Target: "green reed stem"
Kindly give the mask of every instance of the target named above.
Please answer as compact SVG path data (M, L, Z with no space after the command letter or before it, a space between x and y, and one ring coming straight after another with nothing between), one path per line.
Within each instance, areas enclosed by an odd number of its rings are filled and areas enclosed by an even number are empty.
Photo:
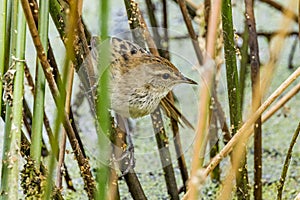
M228 93L230 113L230 118L231 126L233 127L232 132L232 136L236 133L242 121L242 116L241 97L237 66L236 61L236 55L234 39L234 35L232 17L232 13L231 0L224 0L222 4L222 20L224 43L224 47L226 66ZM249 199L248 190L248 178L246 166L246 153L245 153L240 163L241 167L241 172L237 173L237 195L238 199Z
M238 73L236 61L236 53L234 44L234 36L232 18L231 0L225 0L222 4L222 23L223 27L224 47L225 51L226 69L228 89L228 93L230 112L230 117L231 123L234 127L233 134L235 134L241 122L242 117L241 110L240 102L241 100L239 83L238 78Z
M277 187L277 200L281 200L282 199L282 195L283 189L287 174L288 170L292 155L293 148L296 143L297 139L299 135L300 129L300 122L297 127L295 132L294 133L291 141L289 147L288 152L287 152L285 160L282 171L278 186Z
M34 100L32 127L30 154L32 158L35 162L36 166L40 165L41 154L42 142L42 132L43 126L44 110L45 88L45 76L40 62L39 61L36 70L36 78ZM49 13L49 1L40 0L39 5L39 20L38 29L42 44L44 49L48 49L48 35Z
M11 112L11 108L7 103L6 107L5 124L4 136L3 141L3 149L2 160L1 179L1 188L0 192L1 192L0 198L4 200L8 199L8 188L10 187L9 184L10 183L8 177L9 165L8 161L9 159L8 154L10 150L11 136L10 138L11 122L10 117L12 110Z
M60 4L59 5L59 1L55 0L49 0L50 4L50 10L49 10L53 21L56 27L57 27L57 31L59 32L61 38L65 38L66 34L65 29L66 31L66 17L65 12L61 12L62 8Z
M239 78L241 93L241 107L243 107L244 103L244 97L245 85L247 72L248 60L249 59L248 52L248 48L249 34L247 26L245 24L244 32L242 36L243 39L243 43L240 51L241 55L240 68L240 78Z
M8 156L10 151L11 141L11 134L10 136L11 128L11 122L12 122L10 117L12 113L12 108L7 102L6 106L5 115L5 122L6 120L4 132L3 152L2 163L3 163L2 167L1 180L1 198L4 199L8 199L8 193L10 181L9 180L10 163L8 162L10 158ZM17 28L17 8L16 8L18 4L15 3L14 6L12 1L8 1L8 6L5 8L9 8L7 11L7 19L5 19L7 23L7 28L5 32L7 33L7 37L9 37L9 40L6 40L7 44L6 48L7 47L13 46L14 47L16 46L16 34L14 34L11 27ZM15 54L15 49L13 48L9 48L10 50L9 55L13 54L14 56ZM5 65L9 65L8 63L8 59L5 60ZM10 41L11 38L15 38L13 39ZM10 17L8 20L8 16ZM5 67L6 69L9 67ZM13 36L15 37L10 37Z
M54 140L57 145L54 146L57 148L52 149L52 154L50 155L50 159L49 163L48 168L49 173L47 177L47 183L53 182L53 177L54 171L57 166L56 162L56 157L59 153L58 144L60 126L63 121L64 113L66 114L65 102L66 100L66 84L69 75L74 75L70 73L71 60L74 56L74 51L72 42L74 41L75 35L75 23L78 19L77 6L77 2L71 2L70 5L69 19L67 22L67 30L69 30L66 35L68 39L66 43L66 56L64 64L62 77L62 82L58 83L59 92L60 96L57 103L57 112L55 117L54 132ZM50 198L51 193L53 186L49 184L46 188L46 190L44 198L45 200Z
M108 163L110 154L109 148L109 144L110 144L108 135L110 127L110 119L108 111L109 105L109 97L108 90L109 78L108 74L109 70L107 70L109 66L109 53L110 45L108 41L107 41L100 45L101 51L100 49L97 51L101 52L100 57L100 61L98 64L99 71L100 76L99 83L97 90L97 94L98 96L96 106L97 118L99 126L98 127L98 138L99 150L101 153L100 160L98 166L97 180L98 186L97 188L96 199L107 199L107 186L110 174L109 171L109 167ZM109 0L103 0L100 4L100 20L99 18L100 26L100 32L102 40L103 41L108 38L108 31L109 9Z
M1 4L0 5L0 77L3 77L4 68L5 64L6 41L6 20L7 4L7 0L3 0ZM0 81L0 97L2 97L2 89L3 83L4 82ZM1 112L2 98L0 98L0 114Z
M4 154L6 154L5 159L7 165L4 164L2 172L6 173L5 178L8 179L3 181L6 185L3 186L5 197L3 194L3 199L18 199L18 195L19 166L20 145L21 139L22 115L23 84L24 76L24 64L25 52L26 34L25 18L23 14L21 9L19 9L19 1L13 1L12 14L13 18L12 21L12 25L11 34L13 35L11 39L12 49L11 67L15 69L14 90L12 91L13 97L13 107L11 108L11 112L7 113L6 119L11 120L11 123L6 124L5 131L6 131L5 136L7 148Z
M46 200L50 199L51 193L54 186L53 175L54 175L54 171L56 167L56 155L57 157L59 151L58 146L59 142L58 141L60 129L60 126L63 120L65 107L64 109L65 96L65 92L63 92L64 88L63 86L59 86L60 90L60 97L57 101L57 111L55 116L54 129L54 133L52 149L49 159L48 169L47 180L46 179L47 184L45 188L45 194L43 197L44 200Z
M8 55L6 52L9 52L9 48L7 48L9 45L9 41L10 35L8 30L10 30L11 11L11 1L7 2L7 0L3 0L1 4L0 5L0 25L1 29L0 34L0 77L3 78L4 69L8 64L8 59L6 59ZM9 118L11 113L11 109L9 105L7 105L6 112L6 122L5 126L3 142L2 157L1 182L1 186L0 191L1 197L5 197L4 196L7 191L9 186L8 183L8 176L7 178L8 170L8 163L5 161L8 160L7 154L9 150L10 146L11 139L10 138L10 134L11 122ZM3 81L0 81L0 97L2 97L2 95ZM0 98L0 115L2 111L2 98ZM7 4L8 2L9 6L7 8Z
M10 34L12 17L12 1L3 0L0 8L1 12L1 19L0 17L1 23L1 39L0 44L2 44L1 48L0 61L1 74L1 78L3 78L3 74L4 70L7 70L9 61L8 56L11 55L5 52L10 52L10 40L11 36ZM9 163L7 162L8 158L8 154L10 147L11 140L10 136L11 122L10 118L11 112L11 107L7 103L5 111L5 125L3 143L2 159L1 180L1 188L0 190L1 198L7 199L7 191L9 187L8 178L8 172L9 168L8 167ZM2 97L2 92L3 81L0 81L1 88L0 93ZM2 98L0 100L1 103L0 106L1 115L2 102ZM14 19L16 20L16 17Z

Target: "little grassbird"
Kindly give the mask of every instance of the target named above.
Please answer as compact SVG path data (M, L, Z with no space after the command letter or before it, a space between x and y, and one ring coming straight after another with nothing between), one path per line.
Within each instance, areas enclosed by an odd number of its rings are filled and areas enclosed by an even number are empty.
M180 113L169 100L164 97L177 85L182 83L197 84L196 82L184 76L171 62L164 58L157 56L151 54L139 46L129 41L113 37L111 40L111 53L110 76L109 92L111 101L111 109L120 115L124 117L139 118L152 113L159 105L161 103L165 110L171 115L180 115L176 118L182 118ZM184 118L183 121L186 123Z

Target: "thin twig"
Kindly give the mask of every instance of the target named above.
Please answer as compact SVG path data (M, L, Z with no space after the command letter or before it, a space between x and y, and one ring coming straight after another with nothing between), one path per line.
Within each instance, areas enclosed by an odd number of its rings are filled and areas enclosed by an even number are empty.
M129 191L131 194L134 200L145 200L147 199L141 186L137 176L134 170L135 169L130 169L130 170L124 177L129 189Z
M89 90L91 88L95 85L95 73L93 68L93 64L91 64L89 45L90 41L89 40L91 37L89 32L86 28L81 18L78 18L78 21L75 22L77 26L75 31L77 36L73 42L73 48L76 49L75 56L72 61L80 80L83 85L85 90ZM58 1L54 0L50 2L50 13L62 40L66 46L68 41L71 39L66 39L66 26L68 21L66 16L69 10L70 12L69 4L64 1ZM94 111L95 105L94 98L96 90L92 90L92 93L88 93L89 97L89 103L91 107L92 111Z
M178 0L178 3L180 7L184 20L188 30L189 34L191 38L194 49L200 65L203 65L204 61L203 53L201 51L198 41L197 36L192 25L192 23L189 15L188 14L188 13L185 1L183 0Z
M152 1L153 0L145 0L147 7L147 9L148 13L151 26L152 26L153 38L155 42L156 46L160 46L161 38L161 37L158 31L158 24L155 14L155 7ZM158 49L158 51L162 50L160 49L162 48Z
M262 120L263 123L267 121L270 117L274 115L275 111L276 112L284 105L293 97L300 91L300 83L299 83L291 89L287 94L280 99L279 99L277 103L273 106L263 115Z
M242 122L242 114L241 97L240 86L238 76L238 72L236 58L236 52L234 38L232 10L231 0L224 0L222 6L222 24L223 32L224 48L224 52L226 67L226 72L227 88L229 104L230 123L232 128L232 135L235 135ZM231 181L224 184L223 193L220 194L220 198L224 198L226 199L225 195L229 196L231 194L232 186L231 178L235 173L236 185L236 195L238 200L246 199L247 200L250 198L248 186L249 182L248 179L247 164L247 160L246 147L244 144L241 150L243 153L238 161L234 160L234 155L231 156L231 160L232 166L227 177L226 177L225 181Z
M188 12L192 19L193 18L197 15L196 11L197 13L198 6L193 3L192 3L189 1L185 1ZM173 0L174 2L178 3L178 0Z
M169 41L168 24L168 9L167 2L166 0L162 0L163 8L163 20L162 27L164 28L163 41L164 43L165 41L167 45L166 46L164 49L164 57L168 59L169 59Z
M300 130L300 123L299 123L297 128L294 134L293 135L292 139L290 143L288 151L286 155L285 161L283 167L281 175L279 182L278 189L277 200L281 200L282 198L282 193L284 185L284 184L286 177L290 162L292 155L293 148L295 144L299 134Z
M216 80L214 83L214 88L212 91L212 97L211 102L213 102L215 107L214 108L214 114L217 114L217 117L221 127L223 136L223 141L225 145L231 138L231 133L226 122L227 121L222 107L219 101L217 94L217 86L218 84ZM209 17L211 4L210 0L206 0L205 3L205 18L206 24L209 24ZM222 45L216 45L218 48L213 49L213 51L218 51L212 55L210 55L210 58L214 58L215 60L218 55L222 55ZM209 45L211 44L209 40L210 40L214 37L217 37L217 33L221 35L221 30L217 29L214 36L208 37L206 39L206 44ZM216 73L220 72L221 67L219 66L222 64L218 64L218 66L216 66L217 71ZM212 50L210 46L207 46L208 51ZM219 26L220 20L219 20L216 25L217 26ZM223 36L219 36L220 38Z
M251 71L252 93L252 111L254 112L261 104L260 78L260 66L259 49L256 30L256 25L254 12L253 8L254 4L253 0L245 0L246 20L248 27L249 39L250 57ZM261 117L260 115L254 124L254 165L254 199L258 200L262 199L262 140Z
M229 140L231 137L230 132L227 126L226 120L225 119L225 115L218 99L217 93L217 89L218 85L217 77L216 76L213 84L212 95L210 102L210 108L211 106L209 120L210 118L209 127L208 138L210 146L210 158L213 158L219 151L219 141L218 136L217 134L219 129L218 126L218 120L220 125L223 137L223 142L226 144ZM205 30L201 34L203 38L207 35L207 26L209 22L209 16L211 8L211 1L209 0L205 0L204 3L204 8L203 13L204 11ZM213 171L211 174L211 178L213 181L220 182L220 166L217 166ZM222 52L222 46L224 45L218 45L217 43L216 48L216 54L214 58L213 57L214 61L219 55L221 58ZM217 64L216 67L217 71L216 72L217 75L219 73L221 68L220 65L222 64ZM221 34L220 34L218 40L221 38ZM217 32L221 32L220 28ZM204 161L204 157L202 154L203 159Z
M294 56L296 51L297 43L299 42L299 38L297 36L296 39L294 41L289 54L288 61L288 67L289 69L293 69L294 68L293 63Z

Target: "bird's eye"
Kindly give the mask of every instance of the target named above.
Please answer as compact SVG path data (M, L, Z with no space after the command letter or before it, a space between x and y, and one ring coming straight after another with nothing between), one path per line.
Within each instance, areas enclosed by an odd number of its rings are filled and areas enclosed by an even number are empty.
M168 79L170 76L170 74L168 73L164 73L162 76L163 79Z

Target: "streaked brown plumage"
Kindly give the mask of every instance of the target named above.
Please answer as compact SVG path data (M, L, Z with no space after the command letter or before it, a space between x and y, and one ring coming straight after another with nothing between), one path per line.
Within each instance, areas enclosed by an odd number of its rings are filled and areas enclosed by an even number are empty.
M196 84L194 81L182 75L178 69L169 61L161 57L152 55L137 45L136 45L129 41L116 38L111 38L111 49L110 82L110 88L111 108L120 115L124 117L138 118L149 114L155 110L160 103L166 111L168 115L176 119L181 118L183 122L191 126L188 121L184 118L172 103L168 100L166 98L167 93L171 91L173 87L181 83Z

